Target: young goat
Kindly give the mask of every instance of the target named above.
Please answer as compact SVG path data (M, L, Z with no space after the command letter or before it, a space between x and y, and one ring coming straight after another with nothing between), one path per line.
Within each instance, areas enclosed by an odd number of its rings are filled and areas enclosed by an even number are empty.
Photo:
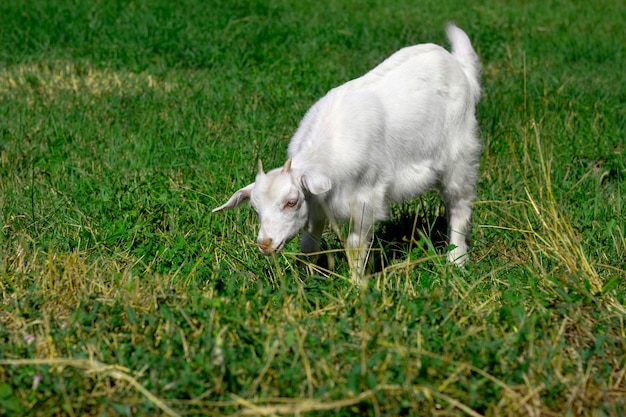
M283 167L264 173L260 162L255 182L235 192L227 202L213 211L236 207L248 200L258 215L260 226L257 242L261 252L267 255L277 253L302 229L301 249L303 253L318 252L320 240L327 218L351 222L346 244L351 264L359 278L364 273L373 225L387 217L389 203L412 199L432 187L437 188L445 203L449 230L449 242L454 247L447 255L449 261L462 265L467 259L470 220L480 155L475 108L480 96L480 62L466 34L452 23L446 29L452 52L433 44L422 44L401 49L368 73L331 90L307 112L288 147L288 158Z

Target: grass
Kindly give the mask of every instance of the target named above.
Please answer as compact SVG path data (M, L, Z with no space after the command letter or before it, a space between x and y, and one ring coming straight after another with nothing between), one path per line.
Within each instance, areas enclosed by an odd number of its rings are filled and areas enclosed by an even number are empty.
M473 2L337 1L320 6L319 2L282 0L269 4L241 1L74 2L37 0L4 2L0 13L0 414L19 416L140 415L450 415L489 416L624 415L626 411L626 276L625 151L626 101L623 74L626 10L620 2ZM394 217L376 233L372 278L365 289L353 287L337 233L325 234L332 272L300 276L296 241L276 258L264 258L253 245L257 226L251 209L211 215L211 210L253 177L258 157L268 167L282 165L288 141L307 108L328 89L361 74L404 45L430 41L445 44L443 26L452 19L469 33L484 65L484 95L478 111L484 147L475 213L471 264L462 270L446 264L440 242L442 205L434 193L394 208Z

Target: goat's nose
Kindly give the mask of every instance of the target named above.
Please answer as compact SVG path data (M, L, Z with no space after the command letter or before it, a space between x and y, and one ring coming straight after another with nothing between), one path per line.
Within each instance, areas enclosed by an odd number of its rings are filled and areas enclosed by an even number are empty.
M268 255L274 253L274 249L271 247L272 243L272 238L261 238L257 241L260 250L263 254Z

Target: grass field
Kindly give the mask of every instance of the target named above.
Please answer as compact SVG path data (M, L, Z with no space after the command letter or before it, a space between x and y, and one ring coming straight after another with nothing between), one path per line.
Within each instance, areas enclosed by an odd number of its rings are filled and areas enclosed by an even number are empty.
M305 0L254 2L238 0L126 1L17 0L0 4L0 416L280 415L463 416L626 416L626 85L624 76L626 8L620 0L475 2L387 0L321 2ZM284 163L287 144L307 108L332 87L364 73L400 47L425 42L445 43L444 24L452 19L468 33L483 63L484 94L478 111L484 148L473 222L471 263L463 270L446 264L441 239L443 206L435 193L393 208L393 219L377 228L368 287L353 286L338 234L329 231L323 239L335 269L325 274L300 276L296 241L281 256L266 258L255 248L256 220L251 209L212 214L211 210L253 179L259 157L267 168Z

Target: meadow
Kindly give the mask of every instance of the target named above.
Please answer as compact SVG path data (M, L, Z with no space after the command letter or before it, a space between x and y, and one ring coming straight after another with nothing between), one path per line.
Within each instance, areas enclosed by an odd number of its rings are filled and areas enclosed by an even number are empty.
M152 416L217 415L302 416L626 416L626 85L624 76L626 8L621 1L412 1L406 0L253 2L241 0L129 1L14 0L0 3L0 416ZM446 45L444 26L450 19L467 32L483 64L483 96L477 112L484 146L473 220L471 262L462 270L445 262L444 207L435 192L393 208L393 217L376 229L367 287L353 286L340 239L346 228L324 234L327 267L302 275L297 240L276 257L263 257L255 246L257 220L252 209L210 213L237 189L253 180L259 157L267 169L284 163L287 144L304 112L327 90L363 74L399 48L426 41Z

